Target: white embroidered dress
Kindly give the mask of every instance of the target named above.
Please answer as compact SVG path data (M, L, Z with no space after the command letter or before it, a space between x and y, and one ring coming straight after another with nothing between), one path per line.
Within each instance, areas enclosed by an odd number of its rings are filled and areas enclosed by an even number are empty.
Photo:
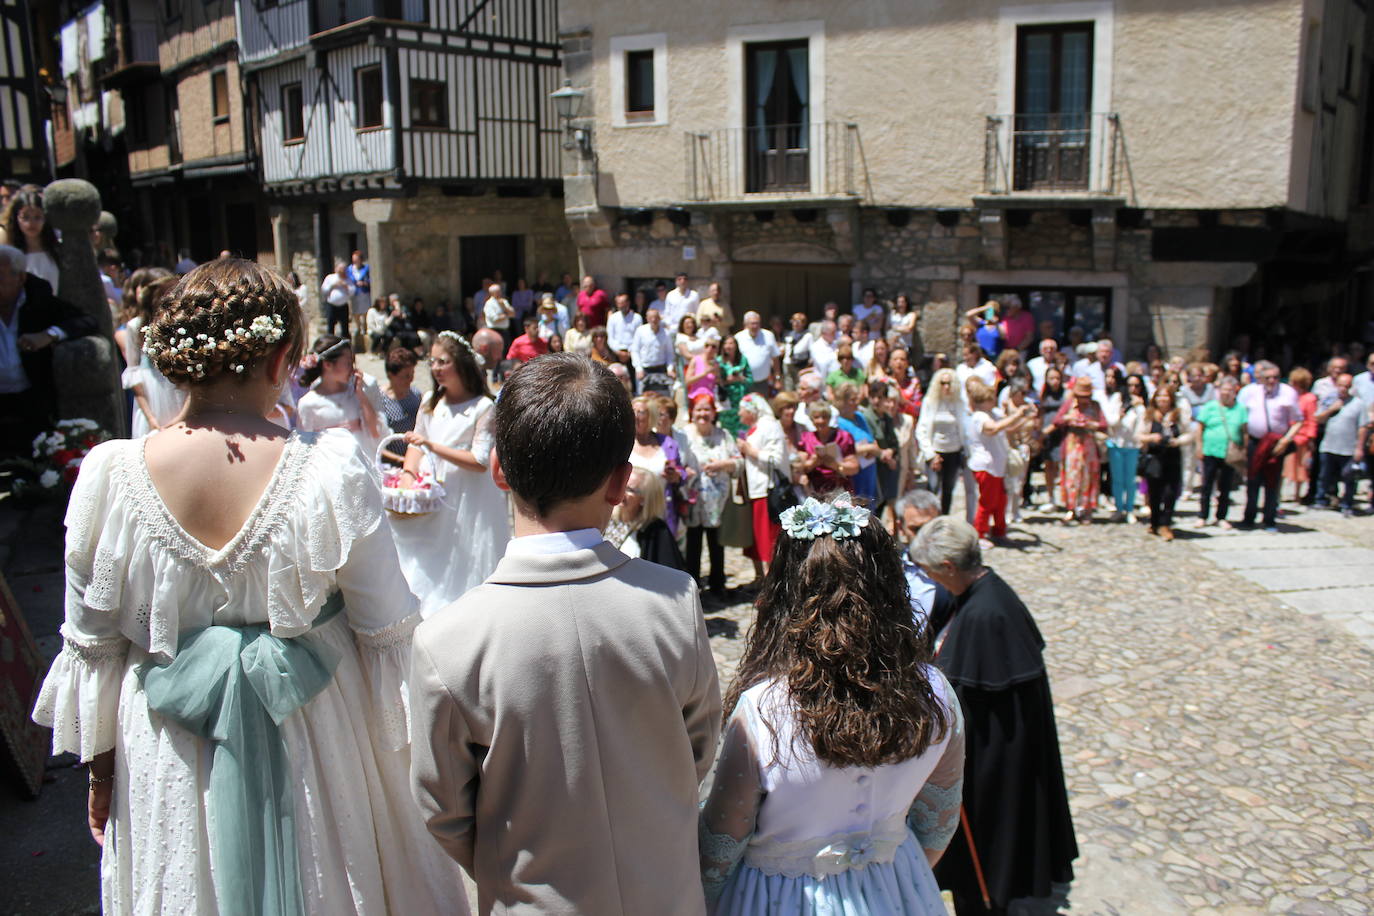
M406 703L411 635L420 618L399 567L372 466L348 433L292 434L268 486L242 530L221 550L211 550L185 532L171 515L149 479L141 440L116 440L99 445L87 456L69 502L66 551L67 587L64 646L47 676L33 718L53 728L53 753L74 752L84 760L115 749L115 786L101 865L104 913L216 913L208 787L213 746L150 709L137 668L174 658L180 638L211 625L267 624L272 635L326 648L341 659L325 688L278 725L289 767L302 899L309 914L469 912L457 868L429 838L409 791L409 742ZM313 624L327 598L338 590L345 610L317 627Z
M833 767L819 761L799 733L783 684L772 680L745 690L726 728L712 792L701 814L702 867L710 911L718 916L750 916L781 913L814 916L894 916L898 914L944 915L946 911L924 849L944 849L957 826L964 762L962 719L953 689L934 666L926 669L936 696L952 711L954 727L922 754L899 763L875 767Z
M435 475L446 491L441 509L426 515L394 518L392 523L403 570L412 591L420 598L422 615L426 618L483 582L501 560L511 535L507 494L496 486L486 468L493 443L490 429L494 402L484 395L453 404L442 397L431 412L423 406L417 416L415 431L441 445L471 452L484 467L482 471L467 470L434 455Z

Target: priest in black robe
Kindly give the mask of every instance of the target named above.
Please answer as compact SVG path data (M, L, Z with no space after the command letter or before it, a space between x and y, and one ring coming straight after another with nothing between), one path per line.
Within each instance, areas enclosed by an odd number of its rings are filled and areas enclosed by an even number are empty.
M1028 609L1004 580L983 564L976 531L964 522L944 515L923 527L910 551L913 560L955 597L953 601L935 609L930 621L938 665L954 687L962 705L966 726L966 756L963 801L966 818L935 870L940 886L952 892L957 914L1003 913L1012 899L1050 896L1052 884L1073 880L1072 862L1078 854L1068 803L1049 683L1043 659L1044 641Z

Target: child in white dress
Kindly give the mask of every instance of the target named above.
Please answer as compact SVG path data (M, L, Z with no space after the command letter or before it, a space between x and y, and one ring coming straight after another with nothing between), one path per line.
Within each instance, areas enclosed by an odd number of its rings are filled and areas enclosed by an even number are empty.
M301 431L316 432L334 428L348 429L367 456L374 456L381 440L391 433L385 419L380 386L376 380L355 368L355 358L349 341L332 335L323 335L316 339L306 360L306 367L301 376L301 382L312 387L302 395L297 404L297 424Z
M440 332L431 347L430 363L435 387L418 412L414 431L404 434L408 444L401 486L416 479L425 450L433 456L436 478L446 493L440 509L425 515L393 518L392 523L403 569L412 591L421 598L421 612L426 618L486 579L504 554L510 535L510 514L507 494L496 486L489 469L492 440L491 424L494 402L487 392L482 363L466 340L453 331Z
M186 400L186 394L162 376L142 348L144 336L143 330L156 316L161 299L177 282L175 277L164 271L165 276L157 277L147 284L135 288L134 303L139 313L129 321L124 339L126 368L122 372L122 387L133 392L135 403L131 425L131 437L136 439L173 422L180 413Z
M188 273L144 335L159 372L188 392L186 412L174 425L140 439L103 442L87 456L70 498L65 551L67 590L63 643L35 705L34 720L53 729L53 753L71 752L90 762L89 822L102 852L102 912L109 914L303 913L310 914L467 913L459 872L427 834L408 789L409 746L405 694L418 605L401 575L371 461L344 431L291 435L266 419L299 355L303 319L294 294L279 274L244 260L219 258Z
M931 662L927 642L913 624L898 545L865 508L853 506L847 493L825 503L812 498L782 514L783 532L758 601L756 622L724 706L728 720L713 787L701 815L702 878L713 914L945 914L932 869L957 827L964 759L961 714L952 688Z

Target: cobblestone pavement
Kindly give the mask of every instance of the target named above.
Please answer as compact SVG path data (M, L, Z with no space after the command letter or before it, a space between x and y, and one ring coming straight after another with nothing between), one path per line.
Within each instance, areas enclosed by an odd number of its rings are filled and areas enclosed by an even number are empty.
M1045 637L1065 767L1080 847L1076 881L1064 899L1035 907L1079 913L1314 914L1374 912L1370 882L1374 861L1374 651L1344 620L1303 614L1243 575L1217 566L1207 536L1182 527L1172 544L1149 536L1145 527L1113 523L1066 527L1046 517L1030 516L1011 531L1015 546L988 551L987 560L1028 603ZM1286 537L1303 550L1351 550L1374 541L1374 518L1342 519L1334 513L1308 512L1286 517L1278 534L1235 534L1237 547L1283 551ZM737 550L727 551L732 603L705 607L723 684L734 674L750 618L749 593L738 586L752 578L752 568ZM1374 600L1347 614L1374 624ZM1208 528L1220 549L1224 536Z

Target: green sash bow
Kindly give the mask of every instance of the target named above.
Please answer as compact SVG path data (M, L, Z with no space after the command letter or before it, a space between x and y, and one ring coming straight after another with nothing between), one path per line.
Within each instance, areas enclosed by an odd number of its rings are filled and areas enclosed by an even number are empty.
M303 913L290 772L278 725L317 694L330 682L339 658L317 646L273 636L265 624L239 627L213 626L182 636L174 661L164 666L145 665L139 671L150 707L193 733L213 743L208 805L217 901L220 913L256 916ZM344 606L337 592L328 600L313 625L317 627L336 616Z

